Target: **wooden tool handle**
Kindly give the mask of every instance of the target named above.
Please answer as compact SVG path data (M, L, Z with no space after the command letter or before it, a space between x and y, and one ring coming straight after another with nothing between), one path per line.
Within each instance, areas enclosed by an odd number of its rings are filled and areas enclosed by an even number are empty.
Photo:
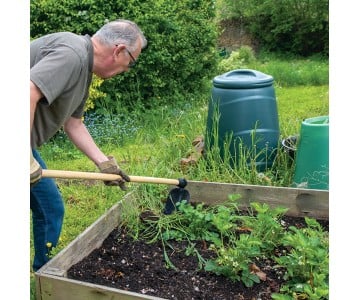
M56 170L42 169L42 177L52 178L75 179L83 179L98 180L107 181L116 180L120 178L120 176L115 174L111 174L91 172L73 171L60 170ZM131 182L146 183L153 183L173 185L178 185L180 180L176 179L158 178L153 177L133 176L129 176Z

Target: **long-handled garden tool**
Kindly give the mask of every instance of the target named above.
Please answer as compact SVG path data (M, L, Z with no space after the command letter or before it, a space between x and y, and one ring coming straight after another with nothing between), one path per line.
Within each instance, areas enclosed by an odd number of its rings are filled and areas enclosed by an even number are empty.
M130 182L145 183L151 183L172 185L176 185L178 187L171 190L170 191L167 197L164 210L164 214L171 214L176 208L176 204L184 200L188 203L190 200L190 193L184 188L187 184L186 180L182 178L178 179L158 178L154 177L134 176L129 176ZM110 181L117 180L121 177L115 174L111 174L91 172L74 171L60 170L56 170L42 169L42 177L52 178L75 179L84 179L93 180Z

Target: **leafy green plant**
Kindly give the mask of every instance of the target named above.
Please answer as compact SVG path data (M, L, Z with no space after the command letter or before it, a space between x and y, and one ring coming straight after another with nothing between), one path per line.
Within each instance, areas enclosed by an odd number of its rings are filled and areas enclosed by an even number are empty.
M229 56L223 59L219 62L219 66L218 66L220 75L221 74L236 69L244 69L248 68L248 66L252 65L256 60L255 54L253 50L250 46L244 46L241 47L237 50L231 52Z
M206 260L204 259L196 248L196 244L192 242L189 242L189 244L187 248L186 247L185 255L189 256L192 255L197 257L198 261L198 268L199 270L203 269L206 263Z
M210 242L220 246L224 244L224 238L231 236L237 226L237 223L240 217L237 213L237 207L233 201L226 204L218 205L209 207L205 207L204 204L190 205L184 201L177 204L179 212L180 213L168 215L160 215L154 220L146 220L142 236L151 242L161 239L166 241L171 240L186 240L191 241L198 240L202 240Z
M212 246L212 248L217 254L217 259L207 261L205 268L206 271L213 272L218 275L223 275L234 281L238 281L241 280L247 287L251 287L255 283L261 282L259 278L256 274L251 274L249 268L252 260L261 255L261 241L252 235L244 234L240 234L238 238L226 245L220 247Z
M106 95L107 94L101 91L100 92L100 87L104 80L93 74L93 76L89 91L89 96L85 104L85 106L84 110L87 111L91 111L95 106L95 102L100 100L103 99Z
M263 252L269 254L273 251L274 248L280 246L282 238L284 234L284 229L280 223L281 219L288 209L284 207L279 206L274 208L270 208L268 204L264 203L252 202L249 208L254 210L250 215L241 217L242 224L246 229L251 231L251 235L258 239L262 241L261 246L260 246Z
M289 233L285 234L282 241L283 245L290 248L287 254L276 258L275 261L282 267L286 267L286 272L284 276L286 282L281 288L281 292L290 296L297 295L298 299L312 299L316 300L324 299L328 299L329 295L329 288L328 284L329 278L329 246L328 233L323 231L320 225L316 220L305 217L307 227L300 229L292 226ZM282 295L274 294L273 299L281 300Z
M235 281L240 279L247 287L251 287L255 283L260 283L259 277L250 271L250 266L256 257L263 255L269 255L274 248L280 244L284 229L281 227L280 218L286 211L286 209L279 207L272 209L266 204L262 204L254 202L249 205L256 211L247 216L240 216L240 222L239 229L250 233L242 233L238 235L233 235L227 244L219 245L213 245L212 248L218 255L216 259L208 261L205 268L206 271L211 271L217 274L221 274Z
M195 255L198 260L199 269L225 276L234 281L242 281L248 288L261 281L251 268L252 264L260 257L273 257L273 250L277 247L284 247L291 248L288 255L274 258L279 266L287 270L284 279L289 282L280 289L284 294L274 295L275 299L282 299L286 293L300 293L308 295L312 299L321 299L328 291L327 283L328 269L327 265L328 249L327 235L316 220L308 218L304 219L308 227L304 229L299 229L290 226L290 232L286 232L281 223L282 216L286 213L287 209L283 207L270 208L269 204L254 202L250 203L250 208L247 215L239 214L237 203L239 195L229 195L229 202L207 207L203 204L189 205L184 201L178 204L178 212L170 215L159 216L155 219L146 220L138 238L146 238L150 243L158 240L162 240L166 264L170 267L176 269L167 254L166 248L171 247L171 240L188 241L188 246L185 250L185 255ZM205 260L196 249L194 241L203 240L210 243L210 248L216 255L214 259Z
M183 201L179 206L179 211L182 212L181 218L182 225L183 223L184 232L189 240L207 240L205 241L214 240L219 243L219 233L213 230L214 226L212 222L213 217L213 213L208 209L204 209L204 204L199 204L195 206L185 204ZM199 230L200 227L203 230ZM169 235L168 238L172 238Z

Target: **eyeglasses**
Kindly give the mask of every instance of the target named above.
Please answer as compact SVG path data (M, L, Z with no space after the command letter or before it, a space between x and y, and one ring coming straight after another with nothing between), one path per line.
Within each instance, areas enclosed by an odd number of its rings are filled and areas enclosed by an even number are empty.
M128 67L131 68L135 66L136 65L136 61L132 54L131 53L126 47L125 49L129 55L132 61L128 64Z

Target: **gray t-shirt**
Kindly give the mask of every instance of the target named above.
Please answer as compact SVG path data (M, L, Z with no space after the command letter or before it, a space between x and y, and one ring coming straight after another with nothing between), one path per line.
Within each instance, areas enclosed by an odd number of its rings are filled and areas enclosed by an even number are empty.
M89 89L92 78L93 56L93 47L89 36L84 36L78 35L68 32L60 32L44 36L31 42L30 47L30 80L40 89L44 96L37 106L34 118L33 128L31 134L31 144L32 148L37 148L50 139L64 124L71 117L82 118L84 106L89 93Z

